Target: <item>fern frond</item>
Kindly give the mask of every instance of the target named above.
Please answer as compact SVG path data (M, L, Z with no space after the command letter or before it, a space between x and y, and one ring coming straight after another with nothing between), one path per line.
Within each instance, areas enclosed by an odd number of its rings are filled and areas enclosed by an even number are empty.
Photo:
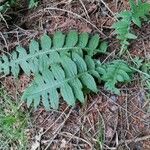
M134 1L135 0L131 0L129 1L130 3L132 15L132 21L139 27L141 27L141 18L146 18L147 14L148 16L150 12L150 3L144 2L146 3L142 3L142 1L138 1L136 4Z
M127 48L129 44L128 40L130 39L134 39L138 38L132 33L131 33L130 29L131 23L131 17L132 15L130 11L125 11L121 13L117 16L122 19L112 25L112 28L116 29L115 30L116 35L117 33L117 39L121 40L120 41L121 46L120 55L122 55L123 51L125 51Z
M93 60L89 57L91 56L86 56L87 61L88 60L90 59L90 63L88 65L87 62L77 53L73 52L71 55L71 58L65 55L62 56L62 59L61 64L57 64L51 65L50 69L46 69L41 73L37 75L36 75L35 79L31 85L26 89L22 97L22 99L27 101L27 105L30 106L34 101L34 106L36 109L41 100L46 109L48 109L51 107L55 109L57 109L59 104L59 91L63 98L67 103L70 106L74 106L77 98L80 102L84 103L84 99L83 88L84 86L94 92L97 92L97 88L96 83L92 75L93 70L94 71L98 73L95 69L95 65Z
M59 99L61 95L69 106L74 106L77 99L82 103L84 102L84 89L87 89L91 91L96 93L98 91L95 79L99 81L103 80L105 84L105 88L119 95L119 89L116 88L116 84L119 82L125 82L130 80L130 74L132 71L124 61L114 61L110 63L102 65L98 60L93 59L93 55L99 53L105 53L107 46L107 42L100 42L100 38L97 34L91 37L90 37L88 33L83 33L79 34L75 31L71 31L66 35L62 34L62 32L56 32L52 38L47 35L41 37L39 42L32 40L27 50L20 46L16 48L16 50L10 56L4 55L0 57L0 73L3 73L5 75L12 74L17 77L21 69L28 75L34 72L35 76L33 81L29 87L25 89L22 99L27 102L28 107L33 103L35 108L37 108L41 101L47 110L51 108L57 109L59 105ZM125 36L129 36L133 38L132 34L129 33ZM129 15L125 14L126 18ZM120 28L117 28L119 32ZM116 27L120 26L118 24Z
M104 85L106 89L119 95L120 93L119 89L117 88L116 87L116 83L121 82L125 82L130 81L130 76L132 72L133 72L125 62L121 60L116 60L104 65L104 70L101 69L97 71L100 71L98 72L102 74L102 78L101 78L105 83L105 85Z
M68 52L69 51L74 51L79 53L83 56L83 51L91 56L99 52L103 52L103 48L101 51L102 46L100 45L103 44L100 40L99 36L97 34L93 36L89 36L89 34L87 33L83 33L79 34L75 31L71 31L66 35L65 35L61 32L56 32L52 38L47 35L43 35L40 40L40 42L38 42L34 40L32 40L30 44L28 50L27 50L20 46L19 45L16 49L11 55L11 57L6 55L4 55L0 57L0 73L3 73L4 75L13 74L14 76L18 76L18 73L19 75L21 68L28 76L32 73L37 73L40 71L42 71L50 66L51 64L56 63L60 63L61 60L60 55Z
M57 109L59 105L59 93L67 103L70 106L74 106L77 99L78 100L82 103L84 102L84 95L83 90L85 86L88 89L93 92L97 92L97 86L95 80L95 78L99 80L103 80L105 83L105 88L115 93L115 94L119 94L119 89L116 88L116 84L119 82L125 82L130 80L129 74L133 72L132 71L124 61L117 61L117 60L107 64L103 65L97 61L93 60L91 56L87 55L85 57L81 57L78 53L72 51L71 56L63 55L60 64L55 64L51 65L50 69L47 69L37 75L32 83L25 91L21 99L27 102L28 108L33 102L36 109L39 105L41 101L46 109L52 108Z
M115 29L115 33L117 34L117 39L121 40L120 41L121 46L120 55L126 50L129 44L129 40L138 38L137 37L137 36L132 33L131 30L131 26L132 22L136 24L137 26L141 27L141 18L146 18L150 11L150 3L143 3L141 2L143 1L139 0L137 4L133 0L128 1L130 2L131 11L126 11L120 12L117 16L119 21L113 24L112 27L113 28Z

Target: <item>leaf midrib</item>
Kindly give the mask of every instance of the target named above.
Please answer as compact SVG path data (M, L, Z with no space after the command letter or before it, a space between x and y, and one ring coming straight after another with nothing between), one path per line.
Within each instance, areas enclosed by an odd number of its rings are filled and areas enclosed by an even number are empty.
M25 57L18 59L10 61L9 65L11 66L12 63L16 63L19 64L19 62L23 61L27 61L28 60L36 57L39 56L49 53L53 52L57 52L71 49L73 50L78 49L85 49L90 50L90 48L86 47L85 48L77 47L65 47L63 48L54 48L44 51L41 50L35 54L27 54L27 57Z
M21 61L25 61L31 58L32 58L46 54L52 52L60 51L65 50L73 49L77 49L79 47L67 47L65 48L55 48L44 51L41 50L35 54L27 54L27 57L18 59L15 60L10 62L11 63L17 63Z

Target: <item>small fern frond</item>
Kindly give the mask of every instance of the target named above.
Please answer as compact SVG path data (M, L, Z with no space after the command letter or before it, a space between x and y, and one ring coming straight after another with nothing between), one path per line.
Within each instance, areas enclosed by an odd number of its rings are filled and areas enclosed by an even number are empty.
M34 101L34 106L36 109L41 100L46 109L48 109L51 107L55 109L57 109L59 104L59 91L63 98L67 103L70 106L74 106L77 98L80 102L84 102L83 86L87 87L90 91L97 92L97 88L95 80L93 77L93 71L98 73L95 69L95 64L93 60L92 60L90 56L85 56L86 61L77 53L73 52L71 55L71 58L65 55L62 56L62 59L61 64L55 64L51 65L50 69L46 69L41 73L37 75L36 75L35 79L31 85L26 89L22 97L22 100L26 100L27 101L27 105L30 106Z
M47 68L52 64L55 63L59 63L61 60L60 55L65 53L69 51L74 51L79 53L83 56L83 51L89 55L93 56L95 54L101 52L103 53L106 49L107 46L102 42L100 42L100 39L98 35L91 36L90 37L88 33L83 33L79 34L75 31L71 31L66 35L65 35L61 32L56 32L52 38L47 35L43 35L40 40L40 42L33 40L30 42L28 50L27 50L20 46L19 45L16 49L11 55L11 57L6 55L1 56L0 59L0 73L3 73L4 75L13 74L16 78L20 72L21 68L28 76L32 73L37 73L40 71L42 71Z
M115 29L115 33L117 34L117 39L121 40L120 41L121 46L120 55L126 50L129 44L129 40L138 38L137 37L137 36L132 33L131 30L131 26L132 22L136 24L137 26L141 27L141 18L146 18L150 11L150 3L143 3L143 2L139 0L137 4L133 0L128 1L130 2L131 11L126 11L120 12L117 16L119 21L113 24L112 27L113 28Z
M102 79L105 83L105 85L104 85L106 89L119 95L120 93L119 89L117 88L116 87L116 83L121 82L125 82L130 81L130 76L132 72L133 72L125 62L121 60L116 60L112 62L104 65L105 72L104 70L99 70L99 73L103 74L102 75Z
M125 11L121 13L117 16L122 19L112 25L112 28L116 29L115 30L116 35L117 33L117 39L121 40L120 41L121 46L120 55L122 55L123 51L125 51L127 48L129 44L128 40L130 39L134 39L138 38L132 33L131 33L130 29L131 23L131 17L132 15L130 11Z
M150 12L150 3L148 3L144 2L146 3L142 3L142 1L138 1L138 3L135 3L134 0L131 0L129 1L130 3L132 15L132 21L139 27L141 27L141 18L146 18L147 14L148 16Z

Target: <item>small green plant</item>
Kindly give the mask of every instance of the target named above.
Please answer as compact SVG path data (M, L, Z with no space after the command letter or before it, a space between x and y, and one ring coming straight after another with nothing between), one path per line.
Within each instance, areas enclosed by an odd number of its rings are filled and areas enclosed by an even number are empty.
M118 88L117 89L115 85L119 82L125 82L130 81L131 73L133 72L124 61L116 60L108 64L103 65L106 66L105 71L103 74L102 79L104 82L105 80L105 85L104 85L107 90L114 92L114 93L119 95L120 93L119 89Z
M0 149L6 150L9 149L14 149L14 148L19 150L26 149L27 147L27 136L25 132L26 127L27 129L28 113L24 114L18 107L19 106L16 101L12 100L7 94L4 89L0 89Z
M138 57L137 55L133 60L133 62L136 68L139 69L143 64L144 59L143 61L143 59Z
M129 40L131 39L135 39L138 37L131 31L131 27L132 23L136 24L138 27L142 27L141 26L142 21L141 18L146 19L147 15L149 15L150 9L150 3L144 3L140 0L136 3L135 4L134 0L129 0L131 9L130 11L126 11L120 12L117 16L119 20L111 26L115 29L115 33L117 34L117 39L121 40L120 41L121 46L120 55L126 50L129 45Z
M2 3L1 1L0 6L0 14L1 14L5 13L10 6L8 0L7 2L5 1Z
M33 102L36 109L41 101L47 110L51 108L58 109L59 105L60 94L69 106L74 106L77 99L82 103L84 102L84 96L87 89L96 93L98 90L97 86L97 82L102 80L105 84L105 88L115 93L115 94L119 94L119 91L115 85L119 82L123 82L130 81L130 75L132 71L129 67L124 61L120 60L116 60L112 62L105 64L101 64L99 60L95 59L94 56L100 53L104 54L107 48L106 42L100 42L100 39L98 35L91 36L87 33L83 33L79 34L75 31L71 31L66 35L62 34L62 32L56 32L53 37L46 35L42 36L39 43L33 39L29 45L29 52L20 46L9 56L3 55L0 60L0 73L7 75L11 74L17 77L21 70L22 69L29 76L32 72L35 77L33 81L28 88L26 88L21 100L26 100L29 107Z
M29 0L29 9L31 9L35 7L37 7L38 3L39 0Z
M149 102L150 98L150 63L149 58L141 59L143 58L135 57L133 60L131 57L132 62L134 63L134 67L133 70L134 70L140 74L142 87L144 90L144 96L145 100L148 100ZM150 111L150 107L149 105L148 111Z
M137 72L141 73L142 77L142 80L145 81L145 85L143 86L147 87L148 90L150 90L150 66L149 57L148 60L146 58L145 60L141 58L137 57L136 57L133 59L132 60L135 66L135 68L137 71Z
M17 0L2 0L2 3L0 0L0 13L2 14L6 12L7 10L13 6L20 6L21 5L21 1ZM28 0L28 5L29 9L31 9L37 7L38 3L39 0Z

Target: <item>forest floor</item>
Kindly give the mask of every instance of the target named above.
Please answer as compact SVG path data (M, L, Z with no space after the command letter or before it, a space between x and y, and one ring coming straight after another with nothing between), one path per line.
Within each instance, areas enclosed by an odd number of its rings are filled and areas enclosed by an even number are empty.
M75 108L69 108L63 100L58 111L55 110L47 111L41 106L38 110L28 109L25 104L21 104L20 101L21 94L30 82L30 78L23 74L19 78L17 81L11 76L3 78L0 78L1 87L0 88L0 150L21 150L25 149L38 150L60 150L103 150L101 149L110 150L150 150L150 100L150 96L145 87L145 81L142 77L142 75L136 74L131 83L120 85L121 95L117 96L107 91L100 85L100 91L96 94L88 94L86 98L86 103L82 106L78 103ZM103 41L104 40L109 41L109 46L108 50L110 55L99 58L108 60L116 58L115 56L119 49L119 42L115 39L114 30L110 27L115 21L115 14L121 11L129 8L129 4L127 0L123 0L119 1L115 0L110 1L86 0L41 0L36 8L29 10L26 1L22 0L22 3L17 7L13 7L3 14L3 18L0 22L0 48L2 49L1 53L5 52L9 53L19 44L27 46L30 40L34 38L37 39L44 33L52 34L58 30L65 32L68 32L71 28L80 32L98 33ZM141 28L134 27L134 31L138 37L136 40L132 41L129 48L130 56L149 60L148 55L150 55L150 23L143 23ZM125 54L124 58L128 60L129 56ZM1 122L7 122L5 125Z

